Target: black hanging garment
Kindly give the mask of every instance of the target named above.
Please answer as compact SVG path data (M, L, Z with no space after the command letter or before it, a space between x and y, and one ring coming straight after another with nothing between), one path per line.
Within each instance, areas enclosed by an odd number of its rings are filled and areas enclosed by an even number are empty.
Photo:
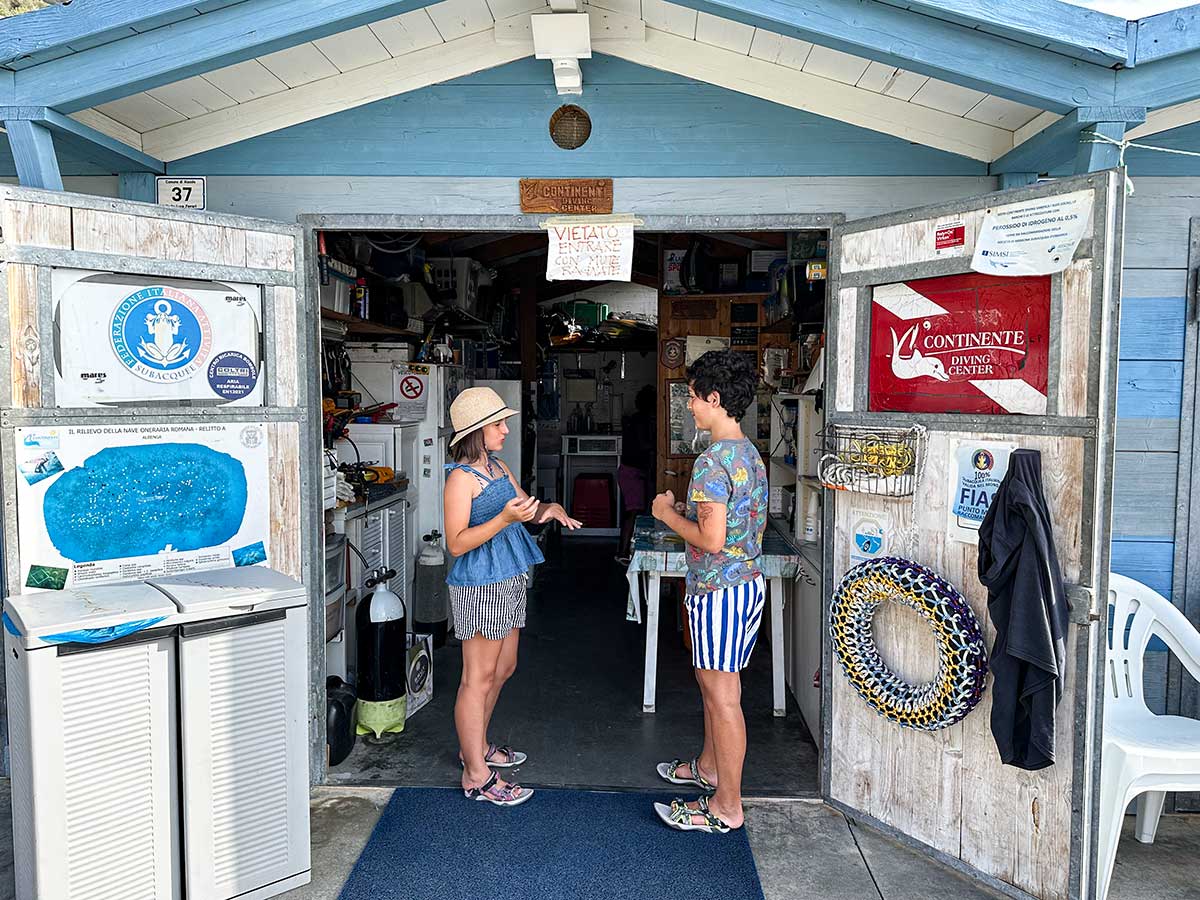
M1042 488L1041 459L1039 451L1015 450L1010 457L1008 470L979 529L978 577L988 591L988 610L997 634L989 662L993 676L991 728L1002 762L1029 771L1055 764L1055 711L1063 692L1068 607L1065 588L1054 546L1051 519Z

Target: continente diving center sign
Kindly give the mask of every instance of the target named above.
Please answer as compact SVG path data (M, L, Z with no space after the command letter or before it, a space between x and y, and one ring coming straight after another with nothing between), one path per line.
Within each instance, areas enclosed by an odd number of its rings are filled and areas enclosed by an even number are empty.
M1010 277L970 274L905 282L877 287L872 294L870 338L869 410L876 411L995 414L1046 414L1050 310L1050 285L1048 276Z

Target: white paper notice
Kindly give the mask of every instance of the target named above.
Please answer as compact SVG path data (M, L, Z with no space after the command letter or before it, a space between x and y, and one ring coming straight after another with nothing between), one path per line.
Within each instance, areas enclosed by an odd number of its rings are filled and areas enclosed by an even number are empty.
M702 336L688 335L686 341L685 365L691 366L699 357L712 350L724 350L729 348L731 339L719 336Z
M973 270L981 273L1016 276L1053 274L1064 270L1070 263L1088 224L1093 195L1091 191L1080 191L1007 205L989 210L981 227L971 266Z
M581 224L547 225L549 241L546 280L551 281L566 280L631 281L633 242L633 224Z

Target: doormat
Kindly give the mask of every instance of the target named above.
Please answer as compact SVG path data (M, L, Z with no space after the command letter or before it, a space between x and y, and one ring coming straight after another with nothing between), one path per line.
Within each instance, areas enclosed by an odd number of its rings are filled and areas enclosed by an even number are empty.
M661 823L652 807L654 801L669 802L671 795L539 789L527 803L510 809L465 799L459 790L431 788L397 788L340 894L340 900L525 900L532 898L570 898L574 900L660 900L671 897L712 897L724 900L765 900L744 827L724 835L674 831Z

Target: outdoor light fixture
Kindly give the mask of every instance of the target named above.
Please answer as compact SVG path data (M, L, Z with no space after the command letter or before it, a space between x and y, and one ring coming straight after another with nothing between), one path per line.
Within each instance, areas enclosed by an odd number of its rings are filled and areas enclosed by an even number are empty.
M535 58L552 60L554 78L558 94L582 94L582 76L579 59L591 59L592 53L589 15L582 12L551 12L530 17L534 42ZM569 0L555 0L561 5Z

